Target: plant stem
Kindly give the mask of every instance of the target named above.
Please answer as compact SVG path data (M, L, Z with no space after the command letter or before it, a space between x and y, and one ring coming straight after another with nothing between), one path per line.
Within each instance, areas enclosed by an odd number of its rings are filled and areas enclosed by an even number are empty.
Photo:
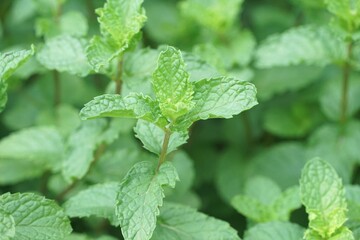
M353 41L352 41L348 43L347 54L347 58L343 66L342 83L341 102L341 111L340 122L341 124L345 124L347 120L348 106L348 99L349 83L349 79L351 68L350 62L352 53L353 45Z
M74 181L67 187L61 192L57 195L55 199L59 202L71 191L79 184L82 179L77 179ZM94 156L93 160L90 165L88 169L83 178L88 174L95 164L99 159L104 152L106 148L106 144L101 144L97 149Z
M123 59L119 60L117 66L117 70L115 78L115 85L116 83L115 92L116 94L120 94L121 93L122 81L123 60L121 60Z
M53 70L54 89L54 105L57 106L61 103L61 84L59 72L57 70Z
M161 151L159 158L157 169L157 171L158 171L161 165L165 162L168 148L170 138L171 134L171 131L168 129L166 129Z

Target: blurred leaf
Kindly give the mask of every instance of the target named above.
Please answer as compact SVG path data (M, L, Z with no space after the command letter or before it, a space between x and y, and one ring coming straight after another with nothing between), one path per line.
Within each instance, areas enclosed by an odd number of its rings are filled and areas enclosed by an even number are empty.
M116 215L120 223L122 233L125 239L143 239L145 240L150 239L156 226L156 218L159 213L159 208L163 203L163 199L164 195L162 187L165 186L175 187L175 184L178 179L178 175L173 165L169 161L162 164L159 169L156 169L156 165L150 162L139 162L130 170L120 186L120 190L116 199Z
M110 182L108 183L95 185L88 188L78 193L66 201L63 206L65 213L70 217L88 217L94 215L98 217L106 218L110 220L113 225L116 226L119 224L115 216L115 201L118 189L119 189L119 183L115 182Z
M85 53L85 46L86 42L82 39L80 39L67 35L62 35L50 39L46 41L45 46L38 51L37 57L38 61L47 68L51 70L63 71L82 76L85 76L89 73L90 69Z
M256 53L256 65L260 68L267 68L277 66L284 66L304 64L323 66L328 64L341 62L345 59L346 51L345 45L337 35L329 29L324 27L308 26L301 26L296 28L293 28L281 34L277 34L269 37L260 45Z
M328 238L334 235L335 232L345 223L347 207L344 188L341 180L332 166L328 163L318 158L316 158L307 162L307 163L302 171L302 175L300 180L301 194L302 201L309 216L309 229L306 235L312 236L312 232L318 233L322 238Z
M245 234L244 240L275 240L273 239L280 240L298 240L303 239L305 229L299 225L287 222L271 222L259 224L249 229Z
M60 19L60 25L61 33L66 34L77 37L83 37L87 35L88 29L88 25L86 17L80 12L74 11L70 11L63 14Z
M227 223L206 215L186 206L170 203L166 203L161 209L161 213L158 218L157 225L151 240L172 239L182 240L191 239L197 240L204 239L212 240L225 239L231 239L238 240L240 239L234 229Z
M8 193L0 196L0 204L5 211L12 216L15 222L15 235L14 239L24 240L33 239L44 239L55 240L62 239L71 233L72 230L69 219L65 215L60 207L53 200L49 200L31 193L22 193L10 194Z

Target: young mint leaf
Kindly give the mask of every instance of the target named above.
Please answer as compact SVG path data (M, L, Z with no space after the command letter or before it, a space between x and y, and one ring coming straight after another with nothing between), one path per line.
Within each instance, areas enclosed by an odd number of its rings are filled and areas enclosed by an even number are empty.
M13 161L20 161L26 163L33 163L38 166L41 165L41 169L51 169L55 170L59 168L59 164L63 157L64 148L61 136L55 128L51 127L33 127L16 132L4 138L0 142L0 166L3 161L5 166L9 165L4 162ZM23 180L20 175L18 180ZM38 172L36 168L32 171Z
M14 51L2 54L0 54L0 82L4 82L12 75L14 71L27 61L30 57L30 56L34 54L34 48L33 45L31 50L26 50Z
M12 239L15 235L15 222L13 217L5 211L1 209L0 210L0 240L8 240Z
M123 48L128 46L132 38L139 32L143 25L146 19L145 11L142 7L143 0L135 0L131 1L123 0L107 0L103 8L97 9L96 12L99 16L98 20L100 24L100 28L103 35L110 38L117 44L118 48Z
M2 112L6 104L7 100L7 93L6 95L7 88L7 84L6 80L12 75L14 71L27 61L30 57L30 56L34 54L34 49L33 46L31 50L23 50L10 52L2 54L0 54L0 113Z
M274 202L273 207L278 216L278 219L281 220L285 221L290 219L290 215L292 211L301 207L300 190L299 186L295 186L285 190L278 199Z
M306 211L309 215L309 226L310 230L308 231L309 237L312 230L324 238L329 238L345 223L346 219L347 206L345 196L344 188L340 179L336 172L330 164L318 158L316 158L307 162L302 172L302 175L300 180L301 196L302 201L306 209Z
M38 61L47 68L51 70L63 71L82 76L85 76L89 73L90 69L85 53L85 46L86 42L82 39L78 39L78 38L67 35L61 35L50 39L46 41L45 46L38 51L37 57Z
M261 203L270 205L271 204L281 195L281 190L280 188L275 182L268 178L261 176L256 176L249 178L245 185L244 193L248 196L256 199L260 201Z
M120 223L121 229L125 240L133 240L137 239L146 240L150 240L156 225L156 218L159 213L159 208L163 203L163 199L164 195L162 187L166 186L175 187L175 184L178 179L178 175L173 165L169 162L163 163L157 171L156 166L153 162L139 162L129 172L121 184L117 198L116 209L116 215Z
M353 2L348 0L324 0L325 3L329 11L335 15L351 24L355 24L356 28L360 23L360 3L357 1Z
M150 122L157 123L161 115L159 107L157 101L153 100L149 96L145 96L141 94L136 93L132 93L125 97L114 94L107 94L95 97L93 100L86 104L84 108L80 112L80 116L83 120L88 119L102 117L112 117L133 118L142 119Z
M347 228L345 227L341 227L341 228L337 230L335 234L328 238L325 239L332 240L355 240L353 233ZM308 230L305 234L305 239L308 240L316 240L323 239L316 231L312 230Z
M83 122L77 130L72 133L68 140L67 145L67 149L62 168L62 173L64 177L68 182L72 182L76 179L81 179L87 172L94 158L94 153L96 149L103 141L102 137L101 139L102 134L107 126L106 119L97 119L95 120L87 121Z
M182 2L180 6L183 13L187 16L196 20L200 24L207 28L209 28L220 34L229 29L233 24L240 10L241 5L243 2L243 0L213 0L209 1L205 0L188 0Z
M108 183L100 184L92 186L78 193L65 202L63 206L65 213L70 217L83 217L96 216L109 219L114 226L119 226L117 220L115 216L115 201L119 185L117 182L110 182Z
M271 222L267 223L258 224L251 228L245 233L244 240L298 240L303 239L305 229L300 226L299 225L287 222Z
M229 239L234 240L240 240L235 230L226 222L210 217L191 208L190 207L172 203L165 203L161 210L160 216L158 218L157 225L151 240L173 239L182 240L192 239L193 240L201 240L205 239L210 240Z
M138 139L140 139L144 146L144 148L158 155L160 155L165 134L164 130L160 128L154 124L150 122L142 120L139 120L134 130ZM171 134L167 151L167 155L168 154L175 150L180 146L186 143L189 137L187 132L176 132L176 131Z
M194 93L192 85L189 80L189 75L185 69L185 65L180 51L172 47L168 47L166 50L161 52L159 58L157 67L153 74L153 87L156 97L159 102L162 114L169 119L174 120L188 112L194 105L192 98Z
M66 34L77 37L83 37L87 34L89 26L86 18L81 12L77 11L70 11L63 14L60 19L60 27L61 33Z
M42 239L57 240L62 239L69 235L72 230L69 219L65 215L62 210L54 201L46 199L43 197L30 193L20 194L22 193L10 194L8 193L0 196L0 204L5 211L12 216L15 222L15 235L14 239L23 240Z
M189 124L198 120L203 120L211 118L230 118L256 105L257 104L256 95L256 89L254 85L248 82L244 82L233 78L221 77L222 78L204 79L195 83L194 84L194 92L193 101L195 105L189 113L179 119L179 122L186 122Z
M342 62L345 58L346 52L346 48L344 42L332 31L329 28L312 26L300 26L302 27L293 28L279 35L274 35L265 40L259 47L256 53L256 65L260 68L268 68L276 66L285 66L303 64L310 64L322 66L332 63Z
M246 195L237 195L232 199L231 204L236 210L247 218L259 223L264 222L271 221L276 219L276 213L267 205L261 202L257 199L250 197Z

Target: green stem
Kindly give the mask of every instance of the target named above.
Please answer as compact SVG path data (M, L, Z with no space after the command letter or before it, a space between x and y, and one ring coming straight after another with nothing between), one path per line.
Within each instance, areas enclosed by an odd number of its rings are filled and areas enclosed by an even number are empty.
M104 152L106 148L106 144L102 143L97 149L92 162L91 163L87 171L82 179L77 179L75 180L67 187L54 198L59 202L63 200L65 196L75 188L80 182L91 170L95 164L99 159Z
M121 93L122 81L123 62L123 60L122 59L118 61L116 74L115 79L115 85L116 83L115 92L116 94L120 94Z
M61 84L59 72L57 70L53 70L54 89L54 105L57 106L61 103Z
M340 122L341 124L345 124L347 120L348 106L348 98L349 84L349 80L351 68L350 64L353 46L353 42L352 41L348 43L347 54L347 58L343 66L342 82L341 99L341 104L340 108L341 108Z
M168 148L170 138L171 134L171 131L168 129L166 129L165 132L165 134L161 151L159 158L157 169L158 171L160 167L164 162L165 162Z

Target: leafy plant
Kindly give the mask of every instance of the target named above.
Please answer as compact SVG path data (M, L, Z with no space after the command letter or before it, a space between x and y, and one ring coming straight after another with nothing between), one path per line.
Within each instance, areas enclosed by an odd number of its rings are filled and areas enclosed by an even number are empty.
M254 1L232 0L159 0L143 1L109 0L102 2L94 0L79 1L63 0L0 0L0 196L0 239L131 240L195 239L294 240L319 240L360 239L359 141L360 137L359 110L359 1L333 0L314 1L304 0Z

